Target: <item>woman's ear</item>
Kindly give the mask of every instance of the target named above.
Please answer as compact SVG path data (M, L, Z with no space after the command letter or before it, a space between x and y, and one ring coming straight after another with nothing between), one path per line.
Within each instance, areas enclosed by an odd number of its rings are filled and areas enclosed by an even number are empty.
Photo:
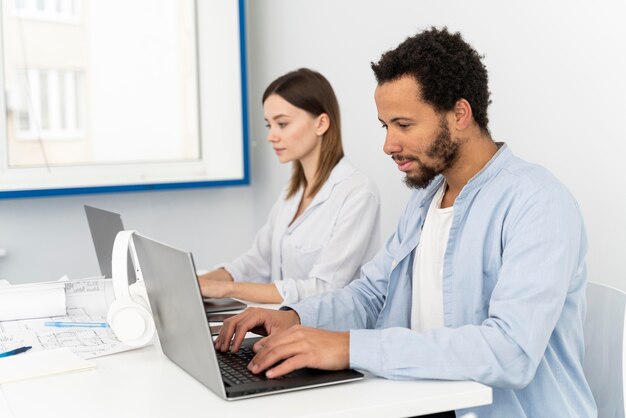
M325 113L321 113L316 119L316 136L320 136L324 135L329 128L330 126L330 120L327 114Z

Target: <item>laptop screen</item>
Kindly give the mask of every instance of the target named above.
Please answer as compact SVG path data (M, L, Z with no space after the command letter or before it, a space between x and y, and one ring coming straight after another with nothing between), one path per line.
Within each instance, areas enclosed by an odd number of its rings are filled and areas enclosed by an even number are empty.
M237 356L224 353L217 353L214 348L208 321L204 310L199 286L191 253L180 250L139 235L135 233L133 240L163 352L175 363L188 373L221 397L230 400L339 383L362 379L364 375L351 369L335 371L326 371L306 368L297 370L279 379L268 379L261 376L253 376L246 368L247 356L245 361ZM227 360L238 362L239 369L227 368ZM246 339L244 344L249 347L255 339ZM223 369L218 364L218 355L222 359Z
M118 232L123 231L124 228L120 214L85 205L84 207L96 254L101 273L105 278L112 278L112 251L115 238ZM128 266L128 276L130 285L136 281L136 275L131 261ZM129 254L129 260L132 260Z
M224 397L224 389L219 369L208 322L206 316L191 254L136 234L133 239L159 338L163 352L175 363L210 389Z

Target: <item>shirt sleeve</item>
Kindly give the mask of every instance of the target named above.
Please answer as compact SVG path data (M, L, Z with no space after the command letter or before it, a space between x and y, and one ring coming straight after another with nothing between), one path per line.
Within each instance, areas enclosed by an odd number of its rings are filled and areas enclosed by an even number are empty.
M293 303L311 296L317 295L327 291L343 288L357 276L361 265L371 257L380 239L380 228L379 195L367 187L349 194L342 205L334 226L331 237L320 253L307 278L293 278L287 277L280 281L275 282L277 289L283 298L284 303Z
M267 221L256 235L252 246L248 251L231 262L219 264L217 268L221 267L228 271L236 282L244 281L245 282L268 283L271 281L271 250L272 234L282 199L282 195L271 210Z
M360 277L342 289L312 297L288 306L297 312L300 317L302 325L340 331L347 331L353 329L374 328L387 296L387 289L389 285L390 267L400 245L402 233L402 220L396 231L376 254L374 258L362 267Z

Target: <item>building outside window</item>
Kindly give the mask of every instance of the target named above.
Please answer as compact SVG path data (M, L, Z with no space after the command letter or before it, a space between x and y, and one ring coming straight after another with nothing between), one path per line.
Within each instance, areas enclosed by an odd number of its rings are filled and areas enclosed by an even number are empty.
M52 169L56 167L102 164L133 164L137 163L198 161L201 157L194 1L150 0L2 0L2 39L4 86L6 101L6 147L9 168L27 167Z
M84 139L83 122L81 111L84 107L84 71L51 69L45 70L32 69L28 70L21 69L17 74L17 88L13 111L17 113L16 140L35 140L39 138L47 140L62 139Z
M28 19L35 19L47 21L55 21L78 22L79 16L78 8L79 0L14 0L14 13L16 17Z

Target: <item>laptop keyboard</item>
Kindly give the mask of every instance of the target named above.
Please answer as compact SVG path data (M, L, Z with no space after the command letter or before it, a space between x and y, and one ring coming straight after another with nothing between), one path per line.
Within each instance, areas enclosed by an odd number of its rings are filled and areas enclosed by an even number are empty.
M241 347L237 353L215 351L223 380L226 385L226 396L231 399L257 395L262 393L289 390L309 386L317 386L347 380L345 376L341 378L328 379L329 373L312 369L297 370L280 377L272 379L268 379L263 372L257 375L250 372L247 366L255 354L250 346ZM363 378L362 374L351 371L355 376L347 376L352 379Z
M255 354L249 347L241 347L236 353L224 352L217 352L218 361L220 365L221 372L224 378L235 384L239 384L255 382L268 379L262 374L256 375L250 372L247 368L247 366Z

